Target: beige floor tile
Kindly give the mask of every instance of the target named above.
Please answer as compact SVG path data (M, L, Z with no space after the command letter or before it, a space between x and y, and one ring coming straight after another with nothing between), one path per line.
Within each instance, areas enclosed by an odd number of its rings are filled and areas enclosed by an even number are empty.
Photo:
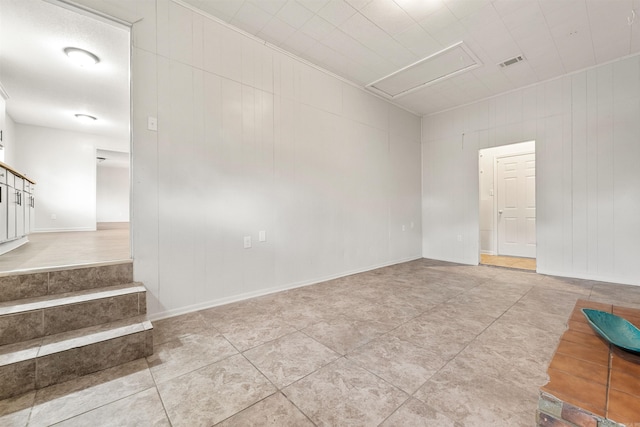
M443 360L449 360L457 354L488 326L495 320L493 317L478 313L465 312L455 313L459 309L454 306L443 306L439 310L426 313L402 325L389 333L392 335L421 347L427 348L441 356Z
M135 361L59 384L54 385L38 390L36 396L30 420L29 426L47 426L78 415L154 386L154 383L145 360L141 359Z
M339 316L331 320L317 323L303 330L303 332L333 350L343 355L356 348L369 342L392 328L388 323L384 323L369 321L361 321L348 318L345 316Z
M224 420L276 392L276 388L254 367L241 355L236 355L160 384L157 386L170 420L174 427L189 426L212 425Z
M149 425L166 422L164 409L174 426L207 425L224 421L224 426L315 425L456 426L533 426L539 386L546 382L546 368L577 298L604 300L627 306L640 305L640 293L636 287L539 275L531 272L483 266L466 266L432 260L417 260L321 283L155 322L155 355L146 359L0 402L0 425L25 426L29 415L33 426L62 422L78 425ZM131 414L131 408L140 405L153 410Z
M290 400L317 425L377 425L385 419L410 396L347 359L341 358L286 388L282 391L285 395Z
M389 325L389 330L416 317L427 309L419 309L406 303L396 301L392 303L385 298L385 302L380 304L363 304L359 305L353 309L342 313L347 317L355 320L379 322ZM432 304L429 308L433 307Z
M437 353L390 335L385 335L347 354L347 358L360 366L377 375L386 381L409 394L413 393L444 365L445 361Z
M439 411L448 417L467 426L487 426L498 427L529 426L534 425L537 405L538 389L527 389L515 386L507 382L498 380L477 371L470 376L465 372L460 372L453 370L445 370L437 374L415 393L414 397Z
M425 404L416 399L411 399L399 408L388 418L379 427L435 427L460 427L454 421Z
M242 411L221 423L216 425L216 427L312 427L315 425L308 418L280 393L276 393Z
M154 387L98 408L62 422L56 425L63 427L84 427L88 426L103 427L136 427L140 426L167 427L171 427L156 388Z
M30 392L25 394L4 400L0 400L0 426L26 426L30 415L35 397L35 392Z
M262 344L273 340L296 331L296 328L279 319L267 319L255 322L238 324L228 327L224 327L220 329L225 338L235 346L240 351L244 351Z
M520 308L535 312L539 315L543 314L553 314L568 317L574 307L577 300L582 297L580 294L551 290L542 289L535 287L518 301L513 307Z
M220 333L210 331L185 335L179 338L154 347L154 354L146 358L155 381L161 383L239 353Z
M280 389L292 383L340 357L337 353L300 332L295 332L247 351L244 354L257 368Z
M195 333L203 333L212 328L206 326L203 318L199 311L187 314L160 320L153 322L153 335L154 345L157 346L172 340L181 338L187 335Z

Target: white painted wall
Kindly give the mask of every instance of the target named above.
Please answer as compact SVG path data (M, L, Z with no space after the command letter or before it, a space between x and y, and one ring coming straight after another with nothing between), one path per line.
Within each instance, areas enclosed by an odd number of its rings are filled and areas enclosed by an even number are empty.
M149 291L149 312L155 318L323 280L421 256L420 145L420 118L177 4L166 0L133 2L81 0L85 4L132 22L142 18L133 27L133 211L132 224L135 280L144 282ZM158 117L158 132L146 130L148 116ZM252 236L253 248L243 250L243 236ZM267 242L258 242L258 231L266 230Z
M96 199L95 180L95 146L92 137L78 133L28 125L16 124L15 162L14 167L36 181L35 232L52 231L70 231L95 230L95 203ZM52 220L52 214L57 216Z
M522 89L474 104L423 118L423 257L477 264L479 251L478 181L477 149L528 140L536 140L537 192L537 266L540 273L635 284L640 283L640 224L637 214L640 210L640 169L637 165L640 158L640 56L635 56Z
M7 114L5 117L5 123L3 131L3 139L2 144L4 147L4 158L3 162L9 166L13 166L15 162L15 150L14 146L15 134L15 123L12 118L12 117Z
M535 141L528 141L526 142L516 142L506 145L496 147L481 149L479 152L479 199L480 252L493 255L497 255L497 246L496 231L497 224L496 205L495 178L494 169L496 158L526 153L535 153Z
M96 230L96 150L121 146L123 142L105 137L90 134L59 130L50 128L19 124L15 124L15 139L13 145L14 156L11 165L20 172L34 179L36 184L35 232ZM54 221L52 214L57 217Z
M97 165L96 182L96 218L97 222L129 222L130 204L130 171L128 167L116 167L100 164Z

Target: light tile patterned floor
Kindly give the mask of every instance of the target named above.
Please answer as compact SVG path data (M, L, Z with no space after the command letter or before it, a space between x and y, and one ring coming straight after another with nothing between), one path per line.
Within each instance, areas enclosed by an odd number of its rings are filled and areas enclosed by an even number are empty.
M419 260L310 286L155 322L155 354L151 357L0 402L0 425L15 426L84 426L88 425L139 426L435 426L534 426L539 386L546 384L546 368L578 297L640 308L640 287L627 286L539 275L534 273L483 266L463 266L429 260Z

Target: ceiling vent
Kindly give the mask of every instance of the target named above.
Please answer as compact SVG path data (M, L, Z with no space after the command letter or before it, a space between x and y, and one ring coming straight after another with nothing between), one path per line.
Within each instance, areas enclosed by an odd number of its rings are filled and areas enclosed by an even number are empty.
M461 41L382 78L367 85L367 88L390 99L397 98L452 77L461 73L469 71L482 65L480 61L466 45Z
M525 59L521 55L507 60L499 64L498 65L502 68L504 68L522 61Z

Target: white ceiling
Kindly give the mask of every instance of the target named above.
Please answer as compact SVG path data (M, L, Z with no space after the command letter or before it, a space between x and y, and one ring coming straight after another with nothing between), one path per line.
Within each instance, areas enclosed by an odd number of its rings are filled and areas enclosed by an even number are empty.
M462 40L482 62L482 66L394 100L398 104L420 114L432 113L615 59L640 52L640 16L631 24L633 8L640 15L640 0L182 0L228 23L358 84L364 86ZM503 70L496 64L522 54L526 60Z
M462 41L483 65L395 99L395 103L419 114L429 114L612 60L640 52L640 16L633 18L632 9L640 14L640 0L180 0L205 12L364 87L411 64ZM129 31L115 24L82 15L42 0L0 0L0 80L10 96L8 112L16 122L85 132L117 138L129 138ZM102 61L92 69L80 68L68 61L62 50L68 46L80 47L98 54ZM90 127L75 121L74 113L85 113L99 117ZM502 69L496 64L521 54L526 60Z
M89 17L41 0L0 0L0 81L10 97L7 103L7 112L15 122L88 133L128 140L130 115L129 72L130 39L128 30L115 24ZM66 47L78 47L95 53L101 60L95 67L83 68L71 62L62 51ZM98 117L95 122L84 124L75 118L75 113L83 113Z

